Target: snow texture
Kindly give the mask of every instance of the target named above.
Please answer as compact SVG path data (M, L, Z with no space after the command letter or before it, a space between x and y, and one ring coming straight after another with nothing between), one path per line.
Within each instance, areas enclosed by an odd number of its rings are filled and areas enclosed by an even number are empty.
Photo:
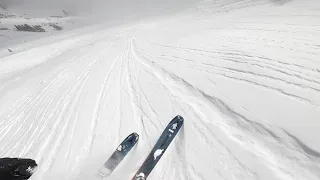
M185 119L183 127L148 178L155 180L218 180L222 179L257 180L320 180L320 172L320 72L320 0L159 0L115 1L108 0L82 1L66 0L50 1L30 0L22 5L18 0L14 0L1 4L0 48L0 157L22 157L35 159L40 166L30 180L100 180L97 172L125 136L133 131L140 134L140 141L130 154L107 179L114 180L130 179L141 165L169 121L179 113ZM28 23L32 25L43 25L47 31L42 33L16 31L13 26L17 24ZM56 23L64 27L60 32L55 30L47 23Z

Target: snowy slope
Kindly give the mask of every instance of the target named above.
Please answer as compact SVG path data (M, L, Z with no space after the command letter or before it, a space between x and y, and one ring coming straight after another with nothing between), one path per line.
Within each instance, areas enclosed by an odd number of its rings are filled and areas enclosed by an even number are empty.
M0 56L0 137L0 156L14 156L35 158L39 164L39 169L30 180L57 179L100 179L96 172L125 136L135 131L141 135L138 145L108 179L130 179L142 163L165 126L177 113L185 118L184 126L148 179L163 180L259 179L264 180L274 179L305 180L320 179L320 131L320 61L320 3L316 0L294 0L290 1L262 0L224 0L198 2L191 6L186 6L175 13L170 13L146 17L137 21L123 23L112 26L101 24L62 33L30 42L22 51L9 55Z
M2 8L0 3L0 57L6 56L10 54L18 53L32 47L37 47L36 43L33 41L41 38L50 36L54 34L58 34L61 30L65 31L70 29L70 25L74 30L75 22L78 17L67 16L63 14L63 11L53 13L49 15L43 16L33 16L22 11L26 9ZM28 25L30 28L36 26L41 27L36 30L40 30L43 32L33 32L27 29L23 28L19 29L18 26Z

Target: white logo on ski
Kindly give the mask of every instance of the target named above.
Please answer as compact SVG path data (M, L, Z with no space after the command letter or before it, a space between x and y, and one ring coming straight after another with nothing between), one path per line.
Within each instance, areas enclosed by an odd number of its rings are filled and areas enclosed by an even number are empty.
M157 149L154 154L154 160L155 160L162 154L164 150L162 149Z
M122 151L122 145L119 145L117 149L118 151Z
M175 130L178 126L178 124L176 123L172 125L172 129L174 129Z

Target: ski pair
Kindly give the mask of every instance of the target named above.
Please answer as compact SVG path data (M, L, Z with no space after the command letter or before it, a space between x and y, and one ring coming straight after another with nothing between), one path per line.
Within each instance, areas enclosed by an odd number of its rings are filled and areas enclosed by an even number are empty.
M179 131L182 126L184 121L183 117L178 115L170 121L149 154L142 165L132 179L133 180L146 180L146 179L154 168L176 135ZM132 133L122 142L111 156L100 170L100 174L104 177L109 176L113 171L121 162L124 158L134 146L137 142L140 136L136 133Z

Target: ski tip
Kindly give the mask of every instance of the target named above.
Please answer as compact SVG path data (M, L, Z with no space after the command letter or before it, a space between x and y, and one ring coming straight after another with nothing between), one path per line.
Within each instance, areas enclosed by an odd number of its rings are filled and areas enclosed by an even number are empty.
M133 133L128 136L130 137L134 137L134 141L137 142L139 139L139 134L135 132L133 132Z
M138 137L139 137L139 134L135 132L131 133L128 137L133 137L131 136Z
M133 133L136 138L137 141L139 138L139 134L135 132L133 132Z
M180 121L184 121L184 118L182 116L178 115L174 118L176 118Z
M135 132L132 133L126 137L125 141L124 139L122 143L124 143L126 141L131 141L135 143L139 140L139 134Z

